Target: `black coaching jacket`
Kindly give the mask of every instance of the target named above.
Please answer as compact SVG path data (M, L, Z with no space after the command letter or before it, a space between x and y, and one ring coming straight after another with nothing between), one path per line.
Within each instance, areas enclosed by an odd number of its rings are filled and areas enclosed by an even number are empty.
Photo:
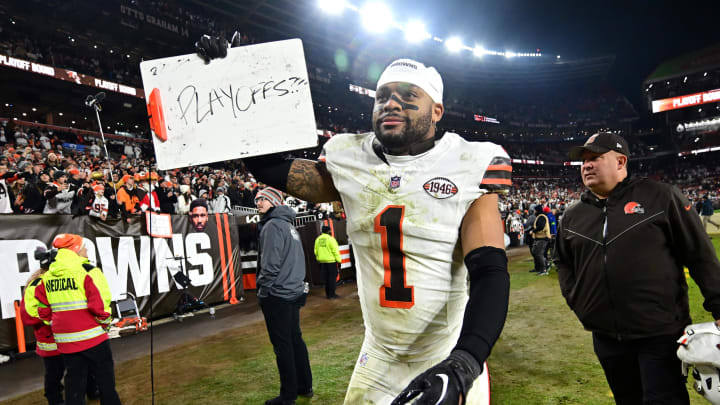
M647 179L625 178L604 201L588 191L583 194L581 200L567 209L559 225L553 260L557 267L561 291L567 302L587 330L612 336L620 340L681 333L684 327L691 323L686 282L683 266L688 267L691 276L699 286L705 299L704 308L720 320L720 263L710 240L702 226L699 216L685 196L676 187Z

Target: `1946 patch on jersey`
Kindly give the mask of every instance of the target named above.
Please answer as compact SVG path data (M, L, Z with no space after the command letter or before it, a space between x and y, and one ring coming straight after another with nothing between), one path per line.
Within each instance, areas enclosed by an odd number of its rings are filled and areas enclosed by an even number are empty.
M431 179L424 183L423 187L426 192L434 198L443 199L449 198L458 193L458 187L450 180L446 178L442 177L437 177L432 179Z

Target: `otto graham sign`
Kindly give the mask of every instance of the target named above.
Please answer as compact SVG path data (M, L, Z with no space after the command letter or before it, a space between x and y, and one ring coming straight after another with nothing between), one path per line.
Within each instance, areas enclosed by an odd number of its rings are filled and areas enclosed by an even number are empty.
M233 302L243 294L242 275L235 218L226 214L210 214L204 226L192 225L188 216L171 216L172 238L156 238L148 235L144 217L132 218L129 223L121 220L103 222L86 216L73 218L69 215L0 215L0 309L3 320L0 324L0 351L14 346L15 335L14 318L14 302L20 299L29 275L40 267L34 256L37 246L49 247L56 234L73 233L83 236L87 244L89 260L102 269L108 281L114 301L128 292L136 294L142 315L148 316L151 290L153 294L153 317L160 317L174 312L179 298L178 292L182 287L175 282L173 275L181 270L191 279L191 287L186 291L208 303Z

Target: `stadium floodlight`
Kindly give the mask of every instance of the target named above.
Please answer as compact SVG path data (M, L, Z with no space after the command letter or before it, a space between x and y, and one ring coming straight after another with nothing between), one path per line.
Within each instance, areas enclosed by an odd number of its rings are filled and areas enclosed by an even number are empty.
M561 55L556 55L556 59L560 59L561 57Z
M408 42L415 43L419 42L432 37L425 29L425 25L419 21L411 21L406 24L404 29L405 33L405 37Z
M446 40L445 44L449 51L455 53L460 51L463 47L462 40L458 37L453 37Z
M473 54L477 57L481 57L485 54L485 50L483 46L478 45L477 44L473 50Z
M383 32L393 25L393 21L391 11L385 4L377 2L372 2L365 5L360 12L363 22L363 24L368 31L379 33Z
M346 5L344 0L318 0L318 5L320 9L329 14L340 14L344 9Z
M505 53L505 57L508 58L512 58L518 55L516 53L512 51L507 51L506 49Z

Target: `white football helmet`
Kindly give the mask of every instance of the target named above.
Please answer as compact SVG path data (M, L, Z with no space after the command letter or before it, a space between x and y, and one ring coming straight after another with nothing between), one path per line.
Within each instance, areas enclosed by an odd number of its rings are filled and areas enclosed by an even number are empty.
M686 326L684 335L677 341L680 345L677 351L677 356L682 362L682 373L687 377L689 369L693 368L692 375L695 380L694 385L697 392L714 405L720 405L720 330L714 321Z

